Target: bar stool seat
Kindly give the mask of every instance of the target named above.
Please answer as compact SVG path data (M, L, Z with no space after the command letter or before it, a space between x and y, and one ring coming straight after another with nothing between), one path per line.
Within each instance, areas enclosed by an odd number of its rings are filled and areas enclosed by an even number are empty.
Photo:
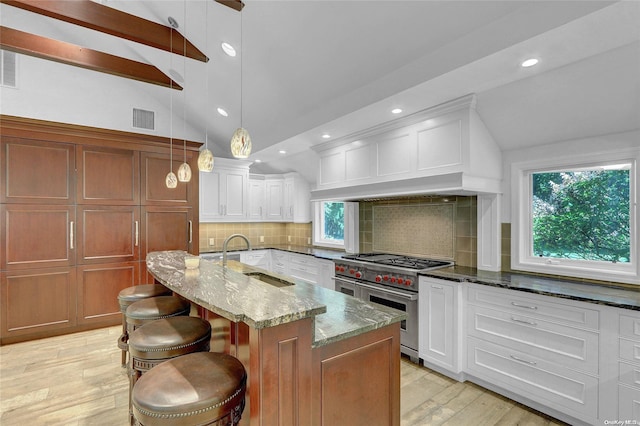
M128 306L137 301L151 297L162 296L168 296L172 294L172 291L160 284L144 284L125 288L119 292L118 299L120 310L122 314L122 333L118 340L118 347L122 352L122 358L121 362L123 366L126 365L127 360L128 342L128 333L126 323L126 310Z
M214 425L218 426L237 425L244 409L247 374L241 362L230 355L210 352L198 352L174 358L159 365L141 377L134 386L132 398L134 416L138 423L144 426L170 426Z
M188 316L190 312L191 306L189 301L176 296L158 296L137 301L128 306L125 313L128 333L131 334L134 330L147 323L155 320L177 316Z

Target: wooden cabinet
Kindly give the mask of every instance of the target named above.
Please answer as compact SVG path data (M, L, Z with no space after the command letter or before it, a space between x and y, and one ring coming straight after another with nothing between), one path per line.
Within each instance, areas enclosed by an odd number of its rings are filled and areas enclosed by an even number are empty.
M249 178L249 190L248 217L250 221L260 221L264 220L265 204L265 183L264 179Z
M462 321L461 292L460 283L421 276L419 280L419 356L427 366L459 380L462 372L462 359L463 343L462 334L459 330Z
M282 221L284 218L284 183L282 179L278 178L274 179L272 178L265 181L265 219L273 221Z
M618 320L618 325L619 329L618 336L618 419L640 422L640 313L633 311L625 311L619 313Z
M307 223L311 222L310 186L298 173L288 173L284 175L284 220L296 223Z
M594 425L598 420L599 383L599 338L600 313L596 307L591 308L572 301L564 303L542 296L483 286L468 284L467 327L467 373L499 387L574 418Z
M216 221L246 221L248 210L249 172L249 162L239 160L217 159L216 164L213 171L208 173L200 172L200 220L204 222Z
M0 126L2 136L0 148L0 202L0 271L2 283L0 325L0 343L7 343L102 326L118 324L121 320L117 297L120 290L130 286L153 281L146 274L145 259L147 251L181 249L197 254L198 247L191 243L198 234L198 173L187 183L179 183L176 189L168 189L164 182L170 167L168 140L158 137L2 116ZM194 171L199 144L188 142L187 159ZM182 162L184 153L176 150L172 167L175 173Z

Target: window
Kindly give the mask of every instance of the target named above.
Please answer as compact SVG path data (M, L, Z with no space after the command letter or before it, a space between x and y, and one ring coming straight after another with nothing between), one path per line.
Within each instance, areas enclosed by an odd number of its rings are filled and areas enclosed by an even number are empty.
M636 159L606 159L602 162L577 165L559 163L540 169L536 164L524 165L514 165L513 188L514 204L512 226L512 269L619 282L640 283L638 269L638 227L635 201L637 197Z
M344 247L345 213L345 206L344 202L328 201L324 201L316 203L316 208L314 232L314 244L332 247Z

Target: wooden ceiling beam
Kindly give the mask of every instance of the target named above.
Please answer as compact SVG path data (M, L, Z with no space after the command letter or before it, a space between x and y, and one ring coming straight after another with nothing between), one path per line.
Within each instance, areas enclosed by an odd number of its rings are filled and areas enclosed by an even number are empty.
M241 11L245 5L244 4L241 0L214 0L217 2L224 5L229 7L237 11Z
M157 68L151 65L108 54L68 43L0 26L0 48L27 55L123 77L180 90L183 88Z
M122 38L183 56L185 56L185 43L187 57L204 62L208 62L208 57L187 40L177 31L171 31L171 27L156 23L89 0L0 0L2 3L49 17Z

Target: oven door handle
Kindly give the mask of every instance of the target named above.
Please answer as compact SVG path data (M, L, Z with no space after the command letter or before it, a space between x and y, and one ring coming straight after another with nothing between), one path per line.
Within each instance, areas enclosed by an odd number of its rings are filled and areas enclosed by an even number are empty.
M391 294L413 301L418 300L418 294L409 294L401 292L390 290L392 289L383 288L358 282L358 283L354 282L356 285L370 289L379 291L385 293Z

